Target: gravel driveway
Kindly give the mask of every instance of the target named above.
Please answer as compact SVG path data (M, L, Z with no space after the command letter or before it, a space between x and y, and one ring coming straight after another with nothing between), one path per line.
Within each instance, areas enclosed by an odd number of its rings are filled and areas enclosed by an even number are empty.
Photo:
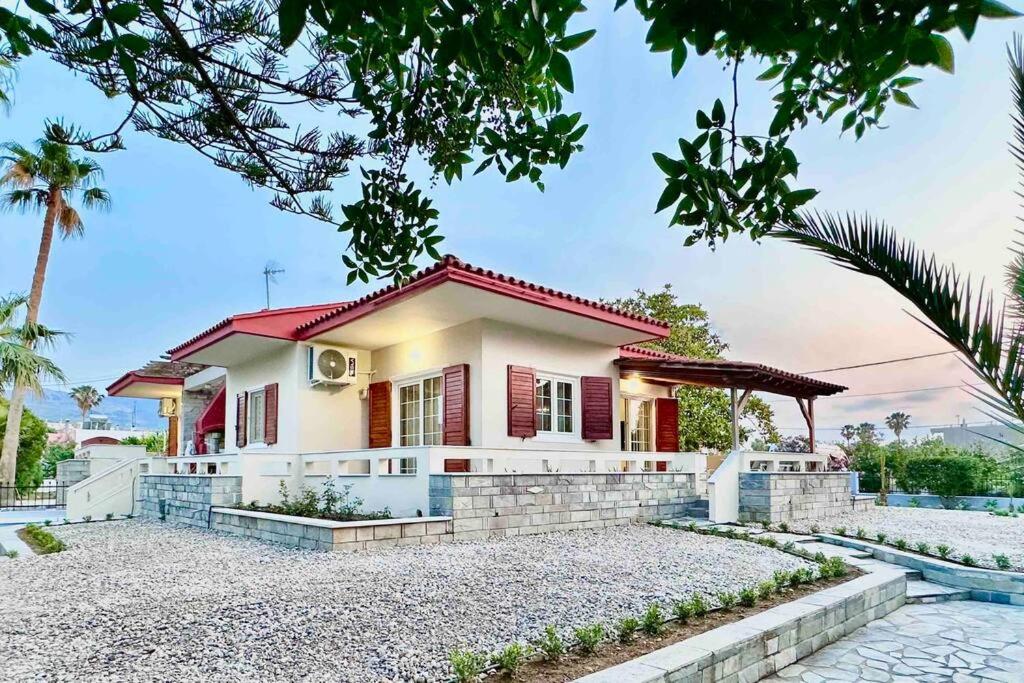
M749 543L641 525L610 529L351 553L326 554L285 549L205 531L136 520L53 528L71 547L58 555L24 557L0 564L0 676L5 680L253 680L432 681L447 678L447 653L459 646L488 652L512 641L532 639L549 623L567 633L572 627L638 613L652 600L670 601L696 591L708 594L738 589L769 577L775 569L794 569L807 563L794 557Z
M890 540L905 539L912 545L924 541L934 548L938 544L950 545L954 555L970 554L983 566L996 567L991 555L1001 553L1007 555L1017 570L1024 570L1024 516L1015 518L994 516L986 512L976 512L919 508L875 507L865 512L851 512L814 521L823 532L830 532L834 527L845 526L848 534L853 535L859 527L864 528L870 540L879 532L885 533ZM808 528L809 521L790 525L805 532Z

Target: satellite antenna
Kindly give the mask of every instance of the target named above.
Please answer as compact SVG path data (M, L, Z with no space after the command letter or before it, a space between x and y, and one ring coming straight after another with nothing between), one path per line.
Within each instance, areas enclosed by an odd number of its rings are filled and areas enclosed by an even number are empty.
M276 275L286 271L278 264L272 260L266 263L263 273L265 280L266 302L266 308L270 310L270 285L272 282L276 284L277 282Z

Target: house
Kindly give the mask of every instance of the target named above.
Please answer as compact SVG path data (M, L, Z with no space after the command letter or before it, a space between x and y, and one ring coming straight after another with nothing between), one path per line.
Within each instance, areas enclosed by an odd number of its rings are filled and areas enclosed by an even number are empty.
M168 350L169 359L126 374L108 388L109 395L161 399L161 413L168 417L168 465L174 474L241 475L244 500L271 500L282 479L297 485L340 476L351 482L368 507L421 510L429 474L447 473L544 472L666 472L701 469L700 454L680 454L675 386L689 384L730 388L736 414L754 390L793 396L801 405L813 439L813 399L845 388L754 363L683 358L637 345L669 336L667 323L480 268L449 256L408 279L353 301L235 314ZM739 449L738 424L734 424L734 447ZM813 469L821 459L803 458ZM386 477L389 494L380 494Z

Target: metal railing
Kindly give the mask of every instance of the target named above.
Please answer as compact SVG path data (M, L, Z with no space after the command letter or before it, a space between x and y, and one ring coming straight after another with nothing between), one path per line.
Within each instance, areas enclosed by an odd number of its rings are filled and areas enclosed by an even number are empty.
M68 484L59 483L47 483L35 488L24 486L20 486L9 484L0 484L0 509L16 509L62 507L66 506Z

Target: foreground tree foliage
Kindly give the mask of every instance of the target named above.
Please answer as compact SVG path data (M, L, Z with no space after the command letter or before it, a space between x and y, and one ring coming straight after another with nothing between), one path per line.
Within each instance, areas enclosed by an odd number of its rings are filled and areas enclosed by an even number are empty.
M670 335L667 339L641 344L649 348L689 357L708 359L722 358L729 346L713 329L707 312L700 304L680 304L670 285L666 285L661 291L653 293L637 290L633 297L616 300L612 304L632 313L654 317L671 325ZM713 448L722 451L730 451L732 442L731 403L728 393L724 390L709 387L683 386L676 390L679 408L680 450L694 451L704 448ZM767 443L778 443L780 436L774 424L773 410L767 402L754 395L747 403L741 415L748 423L741 426L741 439L745 440L755 433Z
M38 49L83 76L108 95L126 97L125 118L95 135L52 121L50 138L96 150L119 149L126 125L184 144L255 185L273 190L276 207L330 223L349 235L351 279L408 274L413 259L424 252L438 258L437 211L406 170L414 157L449 182L492 168L510 181L524 179L543 189L542 172L550 165L564 166L581 147L586 127L579 113L563 113L563 97L575 87L569 55L592 37L581 0L225 0L68 0L60 6L48 0L27 0L13 11L0 6L0 55L16 60ZM715 244L740 231L759 238L780 221L791 221L816 190L794 186L799 164L789 141L793 132L811 123L836 119L857 137L879 124L889 103L915 106L906 89L920 81L912 67L935 67L952 73L955 56L946 34L956 30L971 39L980 18L1013 16L1016 12L994 0L939 3L922 0L765 0L741 3L720 0L633 0L633 8L649 25L646 41L651 51L665 54L666 68L679 77L690 54L715 56L726 67L723 88L732 94L694 113L699 134L679 139L679 150L653 155L667 180L656 210L671 210L670 223L687 229L686 241ZM766 129L740 130L737 123L741 69L774 84L774 116ZM335 208L328 194L356 162L362 178L361 197Z

